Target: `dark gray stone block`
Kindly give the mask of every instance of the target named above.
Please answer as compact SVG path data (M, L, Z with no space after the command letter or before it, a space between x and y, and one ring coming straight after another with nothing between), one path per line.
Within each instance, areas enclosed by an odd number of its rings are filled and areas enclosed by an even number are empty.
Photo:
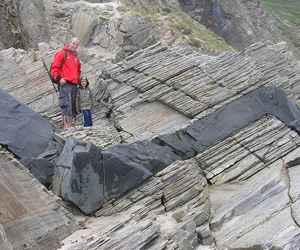
M15 155L20 158L26 157L31 158L35 158L42 153L46 151L50 147L53 140L53 133L54 129L50 122L23 104L19 102L6 92L0 88L0 108L1 112L0 119L1 128L0 133L0 144L4 146Z
M43 158L29 158L23 157L20 161L22 165L26 167L35 178L42 184L48 188L50 187L52 183L53 173L55 165L55 164Z
M63 167L70 167L65 169L64 172L63 181L61 187L61 196L64 200L69 202L81 209L84 213L88 214L103 205L104 182L103 184L103 171L102 167L99 163L101 159L101 150L94 145L72 137L69 137L66 141L63 151L57 160L57 166L55 169L55 176L53 184L53 189L56 193L58 186L58 181L62 172Z
M102 152L103 157L102 160L105 182L105 197L107 200L116 197L138 185L153 175L177 160L181 160L181 158L172 152L170 148L160 146L148 141L141 141L126 145L118 145L110 148Z
M63 199L74 204L85 213L89 214L95 211L108 201L121 195L132 188L138 185L173 162L181 158L177 156L167 147L161 147L148 141L143 141L126 145L118 145L101 152L99 148L90 143L86 143L78 139L70 137L67 140L63 151L57 160L57 164L54 191L57 191L58 181L63 165L71 168L65 168L63 182L61 188L61 195Z
M202 119L188 127L173 134L163 135L153 139L152 142L156 143L163 146L169 146L173 151L183 159L191 158L208 147L220 141L266 115L269 114L279 119L292 129L300 133L300 108L287 99L285 93L281 90L273 86L265 86L231 103L210 115Z
M0 144L5 147L17 157L20 158L20 162L44 185L48 188L52 183L53 173L56 159L62 150L64 145L64 140L57 136L54 132L55 129L49 121L23 104L19 102L1 88L0 90L0 122L1 126L0 135Z

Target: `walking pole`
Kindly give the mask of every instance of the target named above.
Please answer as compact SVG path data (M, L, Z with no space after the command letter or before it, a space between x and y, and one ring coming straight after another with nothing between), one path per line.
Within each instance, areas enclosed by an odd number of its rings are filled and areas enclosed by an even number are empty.
M59 196L60 191L63 179L65 169L70 169L70 167L65 165L58 165L58 167L62 167L62 171L61 172L59 181L56 192L56 195Z

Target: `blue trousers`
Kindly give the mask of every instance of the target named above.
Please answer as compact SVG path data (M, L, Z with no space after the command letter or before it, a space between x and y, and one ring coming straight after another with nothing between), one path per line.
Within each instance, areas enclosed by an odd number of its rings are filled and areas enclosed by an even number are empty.
M82 111L83 123L83 127L92 126L93 126L92 119L92 112L89 110L82 110L81 113Z

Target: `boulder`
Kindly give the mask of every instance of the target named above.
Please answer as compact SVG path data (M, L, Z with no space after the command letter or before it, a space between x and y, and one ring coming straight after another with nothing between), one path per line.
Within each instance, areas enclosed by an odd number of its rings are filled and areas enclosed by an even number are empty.
M181 159L176 155L167 147L161 147L148 141L141 141L125 145L118 145L110 148L102 152L102 163L104 174L106 201L119 196L123 193L130 190L143 182L175 161Z
M164 168L180 158L173 153L168 147L161 147L148 141L142 141L126 145L119 145L111 147L103 151L91 143L86 143L81 140L70 137L66 140L65 148L57 160L56 176L54 182L53 189L57 190L59 178L64 167L63 180L61 187L61 195L63 199L76 205L84 213L89 214L97 210L108 201L121 195L140 184Z
M101 157L101 150L91 143L86 143L83 141L73 137L69 137L61 154L57 160L57 166L55 169L55 174L53 184L53 190L59 194L58 185L59 187L59 179L62 174L63 177L61 187L61 197L65 200L75 205L87 214L90 213L103 204L103 192L104 188L103 175L103 170L99 164Z
M27 157L30 158L35 158L44 153L53 149L57 149L57 138L55 135L55 129L49 121L23 104L18 101L2 89L0 89L0 108L1 112L0 121L2 128L0 134L0 144L4 146L15 155L19 158Z
M3 125L0 133L0 144L5 147L19 159L41 183L48 187L52 184L53 171L55 166L55 160L62 150L65 141L55 134L55 129L50 122L43 117L15 99L1 88L0 90L0 108L1 112L0 123Z
M45 11L45 5L44 1L36 0L30 1L32 0L26 0L22 1L18 1L14 3L17 9L18 24L20 25L22 41L25 47L32 47L37 48L38 42L48 41L50 38L50 31L47 20L44 13Z
M81 43L83 46L87 46L93 34L93 32L97 27L99 25L95 19L91 16L85 12L80 10L74 17L72 26L73 28L73 33L78 37L81 42Z

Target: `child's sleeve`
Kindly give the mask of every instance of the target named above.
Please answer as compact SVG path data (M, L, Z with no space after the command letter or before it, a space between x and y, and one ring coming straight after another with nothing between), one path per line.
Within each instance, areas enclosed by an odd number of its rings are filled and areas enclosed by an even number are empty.
M89 89L90 96L91 102L91 109L94 109L94 97L91 90Z

